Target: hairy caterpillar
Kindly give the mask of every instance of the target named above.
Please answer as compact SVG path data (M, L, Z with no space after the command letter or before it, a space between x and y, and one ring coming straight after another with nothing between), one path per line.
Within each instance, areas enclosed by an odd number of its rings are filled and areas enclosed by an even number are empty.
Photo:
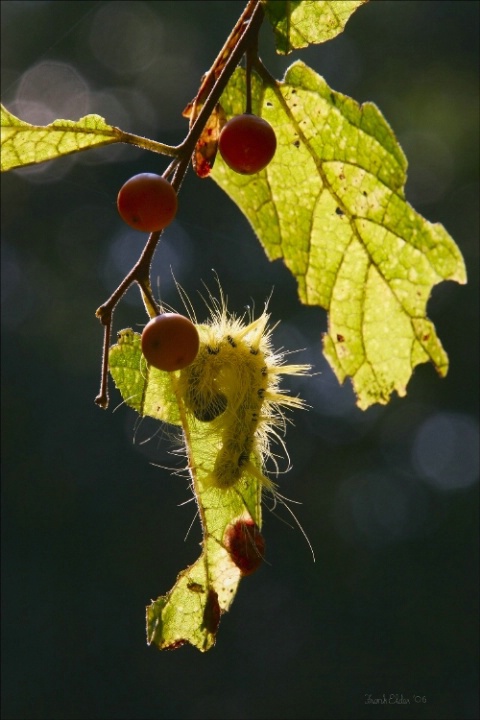
M285 353L272 350L272 329L268 328L269 315L265 309L258 318L245 323L244 318L229 314L222 294L220 301L210 296L210 320L203 324L196 324L200 339L199 352L190 365L177 372L160 371L147 363L140 350L139 335L129 329L119 332L119 343L110 350L110 370L127 403L139 412L182 427L184 435L190 473L193 479L202 489L215 488L219 490L240 489L251 480L255 480L272 492L275 484L265 475L266 460L271 457L270 446L272 438L283 444L282 436L286 424L283 408L304 408L304 400L286 394L280 387L281 374L302 375L309 372L309 365L283 363ZM127 368L135 374L135 383L125 381ZM257 518L253 508L248 509L255 522ZM138 381L137 392L132 391Z
M196 358L190 366L181 371L178 386L179 395L184 399L186 414L199 431L203 431L216 455L213 466L207 474L202 474L204 484L223 489L235 486L246 474L259 478L265 487L272 489L273 483L264 475L263 468L269 452L270 438L286 425L281 407L303 407L303 400L283 394L278 386L281 374L297 375L306 373L310 368L305 365L283 365L283 354L273 352L271 342L271 331L267 327L269 316L265 310L260 317L245 325L243 319L228 315L224 303L214 302L211 321L207 324L198 326L200 337L200 349Z
M279 388L280 374L305 374L309 368L304 365L283 365L283 354L273 352L271 344L271 331L266 327L270 316L265 312L247 325L241 319L228 315L223 304L215 303L210 323L198 326L201 341L198 355L190 366L181 371L178 386L179 396L184 399L186 413L189 423L208 436L209 446L216 455L213 464L207 473L201 473L203 485L224 489L233 487L246 475L255 476L267 488L272 489L273 483L263 472L272 434L278 437L278 429L283 429L285 424L282 407L304 407L301 399L285 395Z

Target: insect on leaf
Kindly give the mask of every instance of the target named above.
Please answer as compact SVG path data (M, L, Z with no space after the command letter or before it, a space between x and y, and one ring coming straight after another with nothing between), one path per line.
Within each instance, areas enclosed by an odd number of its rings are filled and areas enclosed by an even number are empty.
M176 648L187 642L204 652L214 644L221 614L229 609L241 578L252 573L261 563L265 546L261 532L261 498L263 488L274 493L274 485L265 475L265 462L269 455L270 440L283 431L285 423L282 407L303 407L302 400L282 393L279 384L281 374L304 374L309 368L301 365L283 365L283 355L272 352L267 313L246 325L239 319L228 316L224 307L217 303L209 324L197 326L201 341L198 355L191 365L178 372L167 373L148 366L141 352L141 336L129 329L119 332L118 344L110 348L109 365L112 376L126 403L138 412L181 427L185 445L186 465L197 504L203 532L202 553L195 563L180 573L173 588L147 607L147 639L162 649Z

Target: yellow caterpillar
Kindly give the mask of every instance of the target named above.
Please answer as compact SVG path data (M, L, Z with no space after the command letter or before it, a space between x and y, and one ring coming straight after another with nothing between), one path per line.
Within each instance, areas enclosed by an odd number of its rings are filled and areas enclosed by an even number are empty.
M204 424L210 450L215 453L214 463L207 473L199 473L204 485L225 489L235 486L245 473L258 477L268 489L274 485L264 474L262 468L269 451L269 435L276 434L276 428L283 429L285 421L280 406L303 407L302 399L286 396L279 389L279 374L305 374L310 368L304 365L282 365L283 354L274 353L271 346L271 331L266 328L270 316L265 312L257 319L245 325L242 320L228 315L223 305L216 305L209 324L198 326L201 340L200 349L195 361L181 372L178 387L178 394L184 401L189 424L199 433Z

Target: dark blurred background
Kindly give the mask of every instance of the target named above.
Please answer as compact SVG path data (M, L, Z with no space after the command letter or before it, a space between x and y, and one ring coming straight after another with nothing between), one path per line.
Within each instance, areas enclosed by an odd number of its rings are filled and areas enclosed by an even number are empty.
M181 192L178 219L166 232L153 265L157 293L181 311L171 273L187 291L201 319L206 313L198 292L215 286L215 269L233 310L241 314L247 304L261 309L270 292L273 321L281 320L274 343L287 349L305 348L296 359L314 364L317 376L290 384L313 408L296 414L286 438L294 469L279 478L281 493L302 503L292 506L313 547L317 562L284 507L264 512L268 564L241 585L231 611L222 619L216 647L204 656L191 647L164 653L145 645L144 606L171 587L178 572L198 557L200 534L198 519L184 542L195 512L185 480L153 464L179 467L156 423L138 420L112 387L110 409L102 411L92 402L98 390L102 332L94 314L137 257L145 237L127 228L117 215L115 199L125 179L140 171L163 172L167 159L128 147L110 147L2 176L3 634L2 717L13 720L267 718L478 718L477 571L478 415L478 2L373 2L357 11L339 38L286 58L275 57L270 29L262 31L262 58L278 78L295 58L303 58L338 91L378 104L395 131L410 161L407 198L425 218L443 223L459 245L467 262L469 285L444 283L435 288L428 309L451 360L450 374L443 381L426 365L417 368L405 398L364 412L356 408L350 385L340 387L320 353L325 311L300 306L292 278L280 262L269 263L243 216L211 181L189 176ZM187 125L181 114L242 9L245 2L2 1L2 98L10 111L38 124L95 112L125 130L175 144L184 137ZM115 314L115 330L130 326L139 329L146 318L136 289L132 289ZM367 701L386 698L380 707Z

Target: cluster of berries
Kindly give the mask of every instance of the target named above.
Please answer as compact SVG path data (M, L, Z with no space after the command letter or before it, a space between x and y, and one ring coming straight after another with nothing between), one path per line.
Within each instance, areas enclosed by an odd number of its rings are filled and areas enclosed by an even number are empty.
M176 215L178 203L176 191L165 178L151 173L142 173L130 178L120 189L117 199L117 207L120 215L125 222L132 227L143 232L153 232L162 230L172 222ZM276 135L270 124L261 118L252 114L247 113L232 118L222 129L219 139L219 151L226 164L237 173L248 175L258 173L268 165L274 156L276 148ZM172 371L183 369L193 362L199 350L199 338L197 328L187 317L173 313L163 313L152 319L145 327L142 334L142 351L149 364L161 370Z

